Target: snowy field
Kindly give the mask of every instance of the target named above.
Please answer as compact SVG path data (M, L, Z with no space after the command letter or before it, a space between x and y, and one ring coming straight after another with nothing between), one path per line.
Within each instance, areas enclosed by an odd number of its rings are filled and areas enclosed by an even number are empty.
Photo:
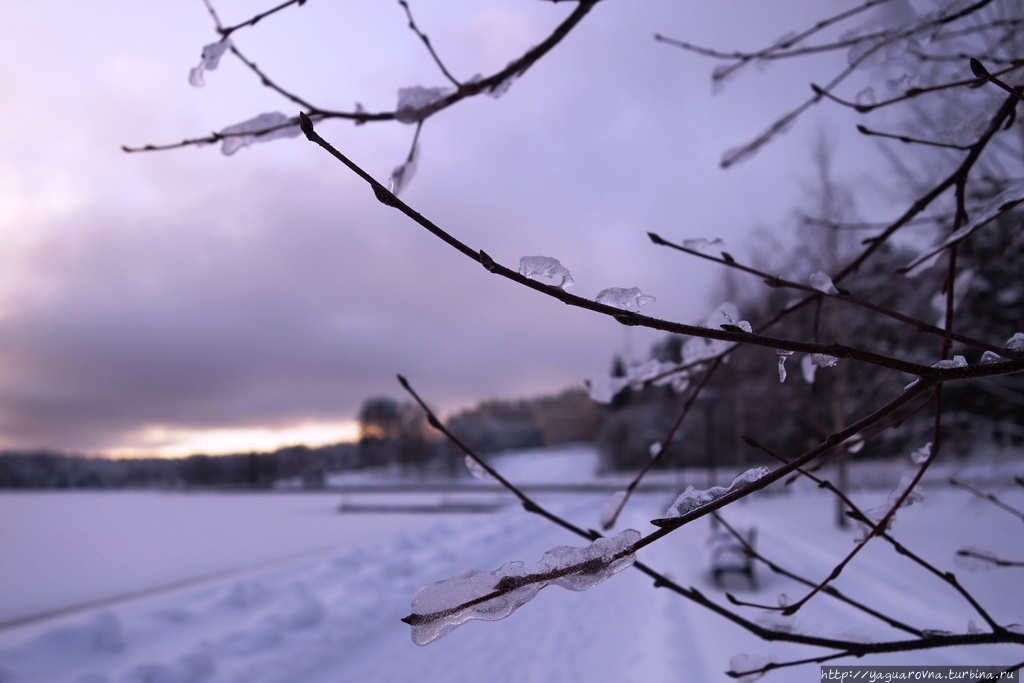
M550 587L503 622L470 622L427 647L416 647L400 618L410 613L410 598L418 588L472 566L489 571L512 559L534 564L549 547L584 543L557 527L513 505L485 514L338 514L338 493L70 493L0 493L0 683L236 683L380 681L722 681L735 654L786 660L821 654L809 648L765 643L665 590L656 590L640 572L629 569L583 594ZM1024 530L1020 519L962 490L931 485L924 502L900 511L893 534L940 569L953 571L1001 624L1024 623L1024 569L972 570L952 560L957 548L971 546L1024 560ZM771 559L816 581L852 547L855 531L834 532L832 498L804 487L783 495L762 495L726 511L729 522L758 527L758 548ZM842 591L919 628L966 632L979 616L947 586L876 541L835 582ZM707 574L708 520L700 520L640 552L640 559L679 582L726 602ZM821 595L791 619L749 608L744 613L775 628L868 639L892 639L900 633ZM1001 646L892 655L847 663L1003 665L1024 661L1024 648ZM593 455L577 449L513 459L506 468L513 479L538 481L573 474L592 479ZM603 495L546 495L537 500L584 527L596 527ZM775 604L781 592L798 599L805 589L760 567L756 592L740 580L729 587L740 599ZM647 493L631 502L616 529L652 530L648 520L664 514L672 495ZM818 681L817 665L767 674L772 681ZM1003 501L1024 509L1024 487L993 489ZM887 490L860 491L854 499L868 507L884 502ZM990 467L983 472L989 480L1000 478Z

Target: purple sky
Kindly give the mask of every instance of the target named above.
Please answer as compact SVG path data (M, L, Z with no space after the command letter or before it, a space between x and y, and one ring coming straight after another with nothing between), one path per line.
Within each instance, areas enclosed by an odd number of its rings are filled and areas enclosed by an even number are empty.
M566 306L488 274L397 213L377 203L365 183L301 137L255 145L227 158L213 147L127 156L119 146L169 142L206 134L265 112L298 113L295 106L266 89L229 54L200 90L186 81L203 45L217 39L203 3L102 1L80 4L40 0L6 9L0 52L0 85L6 101L0 149L0 448L59 448L92 453L171 453L228 451L349 438L360 403L370 395L402 396L393 376L399 371L444 412L490 397L517 397L580 385L625 350L642 357L656 336ZM710 88L711 62L653 42L654 31L728 49L761 47L813 17L817 2L762 3L751 0L634 3L602 2L569 37L498 100L480 96L428 119L421 137L421 162L404 201L461 239L514 269L522 255L554 255L572 272L576 294L591 297L606 286L638 287L658 298L644 312L689 323L704 319L714 304L720 271L650 244L649 229L671 239L722 237L736 256L750 256L754 227L785 237L808 159L807 141L823 123L851 129L846 113L823 107L756 158L726 172L717 167L723 151L749 139L809 93L808 82L831 74L837 62L780 64L743 74L715 97ZM328 108L392 110L399 87L446 85L394 2L346 3L310 0L235 36L236 44L279 82ZM573 5L494 0L409 2L418 22L458 78L495 71L545 37ZM317 131L383 182L405 156L414 130L409 125L324 122ZM222 20L233 24L274 3L215 2Z

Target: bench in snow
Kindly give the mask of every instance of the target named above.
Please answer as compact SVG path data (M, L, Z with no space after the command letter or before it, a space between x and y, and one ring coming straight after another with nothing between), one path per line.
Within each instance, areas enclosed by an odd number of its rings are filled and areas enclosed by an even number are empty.
M757 589L757 582L754 570L754 557L743 544L730 533L722 528L713 531L707 542L710 552L710 564L712 577L716 586L722 588L724 584L724 577L728 575L744 575L752 588ZM756 526L745 529L737 529L751 549L755 548L756 538Z

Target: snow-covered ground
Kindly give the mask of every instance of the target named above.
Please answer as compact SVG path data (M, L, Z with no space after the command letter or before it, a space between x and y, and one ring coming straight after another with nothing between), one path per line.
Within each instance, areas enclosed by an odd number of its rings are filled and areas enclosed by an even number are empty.
M0 501L0 683L133 683L398 681L639 681L722 680L733 655L770 656L780 660L820 654L810 649L763 642L665 590L656 590L642 573L628 569L584 594L551 587L504 621L468 623L428 647L415 647L401 618L410 612L410 598L418 588L472 566L490 571L513 559L532 564L550 547L585 543L515 505L484 515L339 514L337 493L226 494L130 492L126 493L5 493ZM966 492L933 485L922 503L900 511L893 533L942 570L952 570L1001 624L1024 623L1024 569L970 570L952 561L956 548L981 547L1012 559L1024 559L1024 531L1018 518ZM797 494L763 495L726 511L728 521L758 527L758 548L775 561L816 581L851 548L855 531L836 533L832 528L833 501L823 492L801 488ZM917 627L962 632L981 619L946 585L875 541L835 583L842 591ZM707 573L708 521L702 520L641 551L643 562L724 602ZM874 639L899 637L899 632L821 595L791 619L748 608L743 612L778 628ZM512 479L536 481L572 473L592 478L593 455L579 449L506 460ZM886 664L1010 664L1024 659L1024 647L1003 647L925 652L848 662ZM602 495L545 496L538 500L582 527L596 527ZM799 599L804 589L760 567L757 592L738 580L730 588L741 599L775 604L780 592ZM632 500L617 527L651 531L648 520L663 515L672 496L650 493ZM768 681L817 680L818 668L769 673ZM1024 508L1024 487L995 489L1003 501ZM887 490L861 491L854 497L868 508L885 500Z

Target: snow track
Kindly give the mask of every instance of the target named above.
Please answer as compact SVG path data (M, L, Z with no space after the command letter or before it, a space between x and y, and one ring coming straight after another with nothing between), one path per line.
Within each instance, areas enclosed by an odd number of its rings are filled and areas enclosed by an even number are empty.
M817 650L760 641L728 621L711 614L667 590L654 589L649 577L629 569L588 591L545 590L509 618L495 622L471 622L426 647L415 647L401 618L410 612L410 596L425 584L454 575L469 566L490 571L513 559L532 564L551 546L586 544L540 518L512 507L499 513L436 519L376 544L359 543L338 551L249 570L243 574L0 632L0 683L336 683L340 681L597 681L723 681L732 655L771 656L781 660L820 654ZM852 546L853 531L844 536L831 533L830 498L819 493L763 498L726 510L730 522L759 525L759 550L793 570L817 580ZM966 631L968 618L981 622L961 600L879 543L871 545L840 579L836 586L917 626ZM1010 555L1024 546L1019 521L989 505L979 505L961 492L941 491L919 507L902 511L894 531L943 568L951 568L950 551L965 536L981 546L980 530ZM640 552L640 560L725 605L725 598L710 582L707 563L708 520L699 520ZM889 638L898 633L870 617L853 613L836 601L821 595L785 626L820 634ZM1018 588L1019 572L997 570L960 576L1005 624L1022 621L1024 598ZM962 649L886 658L885 663L1006 663L1022 659L1021 648L1001 647L982 652ZM739 598L773 605L780 591L796 599L807 590L760 567L758 592L741 583L731 588ZM670 501L663 495L641 494L629 504L617 529L651 530L647 520L661 515ZM584 528L595 526L603 495L588 495L546 504ZM749 618L778 624L778 615L745 609ZM347 523L372 524L375 516L351 516ZM1024 497L1012 492L1008 500L1022 506ZM778 672L767 680L796 680Z

